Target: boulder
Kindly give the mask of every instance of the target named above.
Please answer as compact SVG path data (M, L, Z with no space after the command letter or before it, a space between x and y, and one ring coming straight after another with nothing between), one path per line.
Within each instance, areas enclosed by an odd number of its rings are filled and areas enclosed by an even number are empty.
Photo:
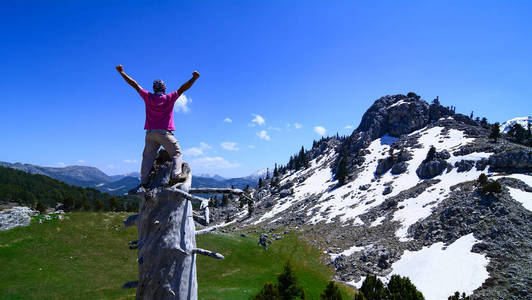
M283 198L291 195L292 193L290 189L284 189L280 191L280 198Z
M390 194L392 192L393 188L390 186L386 186L382 193L384 195Z
M457 168L457 172L466 172L471 170L475 164L475 161L471 160L463 160L456 162L454 166Z
M360 184L359 189L363 191L365 190L368 190L370 188L371 184L363 184L365 185L361 185Z
M391 174L396 175L404 173L407 170L408 166L408 165L405 161L394 164L391 170Z
M446 161L442 160L430 160L432 161L425 162L420 164L416 171L417 174L419 178L424 179L429 179L442 174L444 170L448 168L448 164Z
M489 159L490 170L497 171L527 171L532 170L532 151L528 150L521 149L517 150L509 151L491 155Z
M381 175L385 173L392 168L392 167L394 163L393 159L391 157L387 157L387 158L379 160L378 164L376 168L375 174L377 175Z

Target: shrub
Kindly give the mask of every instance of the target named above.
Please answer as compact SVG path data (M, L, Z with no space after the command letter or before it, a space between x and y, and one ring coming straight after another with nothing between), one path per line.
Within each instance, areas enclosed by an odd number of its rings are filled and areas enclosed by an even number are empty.
M338 287L334 281L330 281L323 293L320 295L320 299L325 300L341 300L343 299L340 291Z
M436 148L433 146L431 146L424 161L422 162L427 162L432 160L434 157L436 153Z
M478 178L477 180L477 184L482 186L486 184L488 180L488 178L486 174L482 173L481 173Z
M421 97L416 94L417 93L411 92L409 92L407 95L408 98L413 98L418 99Z
M482 186L482 194L486 194L491 193L491 194L496 193L501 193L502 191L502 187L499 182L495 181L490 181Z

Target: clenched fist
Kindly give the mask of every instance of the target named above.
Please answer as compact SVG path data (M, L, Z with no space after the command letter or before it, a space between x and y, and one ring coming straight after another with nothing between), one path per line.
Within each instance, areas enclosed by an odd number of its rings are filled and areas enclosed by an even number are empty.
M196 79L200 77L200 76L199 72L195 71L192 73L193 78Z
M124 72L123 71L123 67L121 64L116 66L116 70L120 73Z

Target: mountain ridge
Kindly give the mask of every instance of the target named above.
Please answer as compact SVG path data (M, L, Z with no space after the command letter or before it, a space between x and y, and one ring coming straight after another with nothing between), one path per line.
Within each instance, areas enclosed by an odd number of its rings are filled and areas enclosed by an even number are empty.
M532 252L531 204L532 198L532 148L511 142L502 137L495 142L489 138L491 126L455 112L455 108L442 106L436 98L430 105L412 92L407 95L390 95L377 99L364 115L360 124L349 137L328 137L314 143L312 148L292 158L287 166L280 166L279 176L263 182L262 186L252 191L255 201L253 214L238 221L239 227L253 226L267 229L282 227L297 230L316 247L321 249L331 258L324 262L335 268L337 279L359 287L367 274L375 274L384 279L395 273L409 277L428 299L443 299L459 290L473 295L473 299L495 298L522 299L532 295L527 280L532 277L532 264L527 256ZM244 216L246 208L222 209L235 216ZM465 271L461 272L447 271L452 265ZM485 183L479 183L481 174L487 175ZM224 222L222 213L217 222ZM488 193L488 184L494 189ZM426 264L422 269L416 264Z

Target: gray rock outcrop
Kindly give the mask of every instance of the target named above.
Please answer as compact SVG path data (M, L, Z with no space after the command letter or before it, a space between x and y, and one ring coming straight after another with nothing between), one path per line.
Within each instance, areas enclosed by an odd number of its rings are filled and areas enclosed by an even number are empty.
M532 153L530 150L526 150L517 150L509 151L491 155L489 159L490 170L499 171L525 171L532 170Z
M31 216L38 214L38 212L33 210L28 207L17 206L10 209L0 210L0 231L7 230L20 226L28 226L31 221Z

